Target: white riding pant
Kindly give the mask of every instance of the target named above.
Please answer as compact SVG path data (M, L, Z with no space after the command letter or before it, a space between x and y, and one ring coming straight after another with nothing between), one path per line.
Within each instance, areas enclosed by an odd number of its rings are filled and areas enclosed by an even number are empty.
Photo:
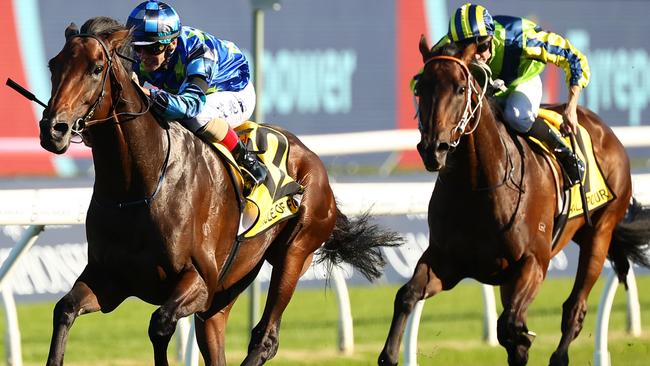
M518 85L507 97L504 108L504 118L510 127L520 133L525 133L529 131L538 114L542 98L542 78L538 75L529 80Z
M220 91L212 93L206 96L206 102L201 112L196 117L181 121L184 126L195 133L213 119L218 118L227 122L230 126L234 128L240 125L251 117L256 104L256 93L251 81L245 88L239 91Z

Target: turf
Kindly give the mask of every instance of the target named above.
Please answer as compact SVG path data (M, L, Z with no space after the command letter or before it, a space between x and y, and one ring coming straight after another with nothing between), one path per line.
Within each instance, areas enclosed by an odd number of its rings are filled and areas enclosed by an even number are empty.
M278 355L268 364L276 365L373 365L383 345L392 314L392 303L397 286L351 287L350 292L354 322L355 351L352 355L344 356L337 353L337 309L335 292L328 289L301 289L296 293L283 318ZM469 281L462 283L453 290L439 295L427 301L424 307L419 334L418 365L506 365L506 353L501 347L491 347L482 342L482 296L478 284ZM153 363L152 349L147 336L148 320L155 307L132 298L111 314L89 314L78 318L72 329L66 353L66 366L139 365ZM647 365L650 358L650 276L641 276L637 278L641 306L642 334L639 338L626 334L626 307L623 289L619 288L613 307L610 323L609 348L613 364L631 366ZM529 365L548 365L548 360L560 337L561 304L568 294L572 284L570 279L551 279L546 281L529 312L528 326L539 335L531 348ZM21 330L24 365L42 365L47 357L51 328L51 314L54 303L22 304L18 308ZM595 315L604 280L602 277L593 290L584 329L570 349L571 365L593 365ZM229 364L239 364L244 357L248 339L247 296L242 296L233 310L227 332L227 355ZM182 365L174 358L175 343L171 343L169 355L173 365ZM5 358L4 346L0 351L0 357ZM0 328L5 329L3 316Z

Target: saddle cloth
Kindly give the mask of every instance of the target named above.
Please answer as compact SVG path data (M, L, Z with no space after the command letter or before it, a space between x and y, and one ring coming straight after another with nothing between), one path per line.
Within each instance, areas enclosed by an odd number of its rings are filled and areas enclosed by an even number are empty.
M258 156L268 170L267 179L255 188L244 200L244 208L241 216L238 237L242 239L252 238L262 233L278 223L296 215L299 209L303 187L292 179L287 172L287 161L289 150L289 144L287 138L280 132L266 125L262 125L251 121L247 121L235 129L241 139L250 151L259 152ZM243 180L242 174L231 153L220 143L211 144L229 163L231 169L239 181Z
M602 206L615 198L614 194L610 190L603 176L594 154L591 139L586 129L579 125L579 132L584 146L576 146L578 151L576 152L581 160L585 163L586 173L582 183L585 189L587 205L590 212ZM548 124L551 129L559 135L559 129L563 121L562 116L557 112L550 110L541 108L538 115L541 118ZM569 219L582 214L583 210L579 185L574 185L570 190L571 204L568 215ZM533 138L528 138L538 145L554 159L554 155L550 153L542 143ZM567 146L572 149L570 138L568 137L562 137Z

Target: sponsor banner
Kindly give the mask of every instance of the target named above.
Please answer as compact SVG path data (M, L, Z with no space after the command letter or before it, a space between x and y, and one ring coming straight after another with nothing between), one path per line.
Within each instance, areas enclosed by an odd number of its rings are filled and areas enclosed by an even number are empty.
M284 127L299 135L405 128L415 128L413 101L408 84L423 64L417 48L420 35L426 34L432 44L446 32L450 14L466 0L282 0L281 11L265 11L265 37L263 99L264 120ZM591 84L583 93L581 103L598 113L611 125L638 125L650 123L650 74L644 71L650 68L650 46L646 38L646 15L650 9L650 3L643 1L593 1L571 0L550 3L528 0L481 1L493 15L502 14L522 16L532 19L544 28L563 35L588 56L592 76ZM47 61L63 47L65 27L73 21L79 25L93 16L109 16L124 22L131 10L140 1L116 0L108 2L80 0L8 0L2 2L0 14L6 26L2 36L6 57L0 67L0 78L11 77L31 90L41 99L48 100L50 89ZM11 123L0 124L0 175L33 174L75 175L83 172L79 160L88 159L90 150L56 157L39 149L37 123L42 109L3 86L0 90L0 113L12 116ZM252 47L253 10L249 1L170 1L180 14L183 23L203 29L221 38L233 41L250 54ZM556 67L549 66L544 74L544 99L549 102L563 101L566 97L564 73ZM17 139L23 139L20 148L7 150ZM386 157L380 154L375 161Z
M11 286L19 302L47 300L58 299L69 290L87 263L87 244L83 225L52 225L47 227L39 237L35 246L22 258L6 283ZM404 284L410 277L420 256L428 245L428 232L426 221L426 214L418 215L378 216L376 220L378 224L401 233L406 240L406 244L397 248L383 248L383 254L387 262L383 277L378 280L378 284ZM578 252L577 245L572 244L551 260L548 277L565 276L574 277L578 261ZM3 226L0 233L0 262L4 262L13 246L24 231L24 226ZM328 276L327 270L322 266L312 266L301 279L300 286L313 287L323 287ZM354 286L367 286L371 284L348 265L341 266L347 283ZM258 277L266 287L270 279L272 267L266 262ZM635 274L649 274L648 269L635 267ZM609 262L603 273L609 273Z

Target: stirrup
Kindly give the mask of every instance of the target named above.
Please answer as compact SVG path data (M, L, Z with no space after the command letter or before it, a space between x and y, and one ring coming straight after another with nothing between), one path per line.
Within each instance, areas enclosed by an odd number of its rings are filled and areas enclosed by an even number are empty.
M567 181L569 186L573 186L581 182L585 175L585 164L575 153L571 153L566 155L559 159L564 173L565 178Z
M250 194L257 186L261 184L265 181L268 174L266 167L253 156L252 159L243 159L243 164L239 164L240 169L242 173L244 186L244 195Z

